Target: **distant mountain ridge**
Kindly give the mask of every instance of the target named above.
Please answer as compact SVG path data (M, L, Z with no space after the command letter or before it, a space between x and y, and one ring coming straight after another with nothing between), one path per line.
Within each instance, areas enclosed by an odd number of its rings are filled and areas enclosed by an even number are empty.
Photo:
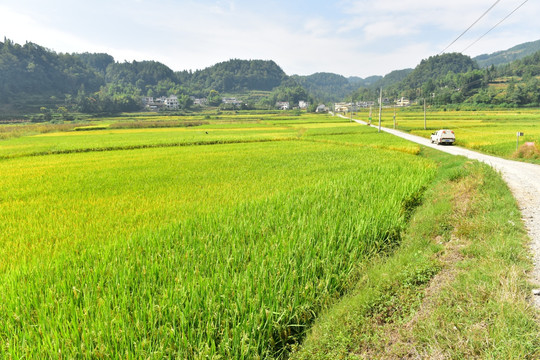
M307 100L311 103L320 102L335 102L350 98L377 98L379 88L383 88L388 97L408 97L412 99L426 94L445 93L444 101L453 96L453 102L458 103L486 86L496 76L540 76L540 40L518 45L506 50L471 58L457 53L445 54L422 60L415 69L394 70L384 76L349 77L327 72L319 72L308 76L288 75L273 60L249 60L231 59L197 71L174 71L164 64L154 61L116 62L111 55L86 53L76 54L57 53L31 42L21 45L7 39L0 43L0 103L11 109L38 109L49 102L53 106L70 102L92 105L97 99L104 104L115 103L117 111L126 111L136 107L142 96L153 97L177 95L189 105L189 97L205 98L213 91L219 99L221 95L251 96L250 92L257 93L253 101L258 103L263 97L268 101L260 103L270 108L277 101L292 100ZM535 101L520 101L515 104L540 103ZM490 65L497 65L497 70L490 69ZM517 93L516 98L527 98Z
M498 51L491 54L483 54L473 58L478 64L481 68L485 68L493 65L497 66L507 64L513 61L518 60L527 56L535 53L540 51L540 40L531 42L523 43L506 50Z

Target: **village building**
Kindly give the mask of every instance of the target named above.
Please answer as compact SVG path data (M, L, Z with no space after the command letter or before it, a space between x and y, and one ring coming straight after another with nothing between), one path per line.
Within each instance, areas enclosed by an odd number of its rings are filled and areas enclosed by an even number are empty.
M169 110L175 110L179 108L179 102L177 96L173 95L172 95L167 98L166 97L163 101L164 106Z
M340 102L334 104L334 111L337 112L349 112L350 106L351 108L351 103Z
M410 100L403 97L400 99L396 100L396 106L401 107L411 106L410 105Z
M231 104L236 106L240 106L242 105L242 101L238 100L235 98L231 98L223 97L222 99L222 103L227 104Z
M358 107L365 108L373 107L375 106L375 102L373 101L360 101L356 103Z
M326 105L322 104L319 104L316 109L317 114L318 113L327 112L329 111L329 109Z
M193 102L193 105L198 106L206 106L207 104L207 99L205 98L196 98L192 96L190 97Z
M179 108L179 102L177 96L173 95L167 97L161 97L157 98L149 97L142 97L141 99L143 107L149 110L153 111L157 111L162 109L175 110Z
M287 110L291 107L290 106L289 102L277 102L276 105L277 108L281 110Z
M298 107L303 110L304 110L308 108L309 104L308 102L301 100L300 102L299 100Z

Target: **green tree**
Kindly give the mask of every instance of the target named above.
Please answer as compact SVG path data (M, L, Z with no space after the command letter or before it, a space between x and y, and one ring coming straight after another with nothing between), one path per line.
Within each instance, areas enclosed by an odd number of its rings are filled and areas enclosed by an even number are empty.
M219 92L215 90L211 90L208 95L207 97L207 101L210 106L219 106L222 102L222 97L219 93Z
M185 110L190 109L193 104L193 101L190 96L189 96L185 94L181 94L178 98L180 108Z

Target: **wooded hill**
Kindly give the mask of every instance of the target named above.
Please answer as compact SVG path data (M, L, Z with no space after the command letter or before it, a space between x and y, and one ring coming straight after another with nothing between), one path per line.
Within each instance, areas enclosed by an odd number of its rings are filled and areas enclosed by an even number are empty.
M60 54L33 43L20 45L6 39L0 45L0 104L8 105L13 110L32 110L55 101L60 102L64 99L77 106L78 110L86 112L103 112L130 111L139 108L141 95L155 97L173 95L188 97L206 97L211 93L239 93L253 91L271 91L285 85L293 89L298 87L275 62L259 60L241 60L235 59L217 64L211 67L193 72L189 71L175 72L164 64L154 61L115 62L113 57L107 54Z
M192 104L190 97L213 97L217 106L222 95L235 95L240 97L252 107L271 108L278 101L288 101L296 105L300 99L315 104L319 102L332 102L344 100L377 100L379 88L384 88L384 97L393 98L405 97L410 99L427 98L430 103L438 105L467 103L512 106L536 106L540 104L539 96L540 56L538 52L503 65L481 68L475 60L465 55L454 53L435 56L423 60L416 68L394 71L383 77L375 76L364 79L356 77L346 78L340 75L329 73L317 73L309 76L287 75L274 61L262 60L229 60L201 70L175 72L164 64L154 61L117 62L109 54L68 54L58 53L33 43L19 45L5 38L0 44L0 102L2 113L38 112L43 105L52 108L64 106L77 111L92 113L109 113L140 110L142 96L156 97L176 94L183 109L189 108ZM537 42L509 49L506 54L523 54L537 46ZM503 53L496 53L491 57L481 59L488 61L500 58ZM250 92L257 92L257 97L250 96Z
M533 54L500 66L491 66L483 69L471 58L461 54L453 53L434 56L424 60L413 70L405 70L399 73L392 72L372 86L360 88L348 97L357 101L368 100L376 100L379 95L379 88L383 87L384 97L393 98L405 97L413 101L425 98L428 104L435 105L501 106L506 107L527 106L540 107L540 51Z
M478 64L482 68L490 67L492 65L498 66L507 64L511 62L533 54L540 51L540 40L538 40L533 42L529 42L518 45L506 50L500 51L490 54L484 54L473 58Z

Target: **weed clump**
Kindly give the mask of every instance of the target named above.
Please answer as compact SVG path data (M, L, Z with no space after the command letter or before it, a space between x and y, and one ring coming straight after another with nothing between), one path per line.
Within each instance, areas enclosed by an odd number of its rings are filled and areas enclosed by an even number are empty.
M513 158L526 159L539 159L540 157L540 150L537 146L535 142L526 142L518 148L518 149L512 156Z

